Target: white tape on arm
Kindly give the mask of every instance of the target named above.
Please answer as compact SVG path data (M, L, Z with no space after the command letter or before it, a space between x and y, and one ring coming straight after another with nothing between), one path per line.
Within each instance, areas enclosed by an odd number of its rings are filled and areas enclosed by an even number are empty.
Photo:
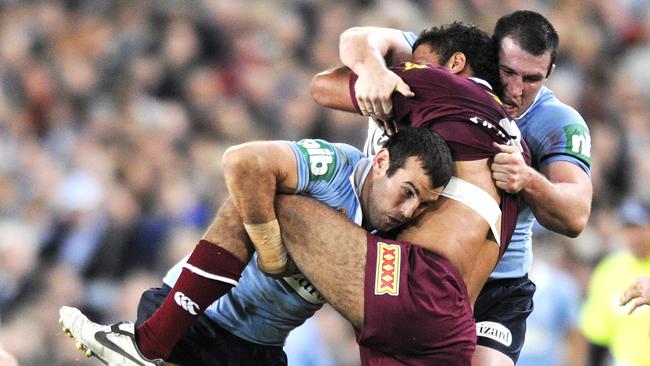
M467 206L476 212L487 221L499 247L500 245L500 229L499 225L501 214L500 206L494 198L484 190L473 184L457 177L452 177L450 181L441 194L441 195L459 202Z

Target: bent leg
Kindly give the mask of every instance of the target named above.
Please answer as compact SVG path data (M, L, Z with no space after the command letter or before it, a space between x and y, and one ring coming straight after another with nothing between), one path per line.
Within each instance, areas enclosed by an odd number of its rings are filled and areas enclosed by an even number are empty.
M243 226L242 221L236 208L232 201L228 198L219 209L215 218L204 234L202 239L211 243L217 245L226 250L246 264L250 259L252 255L253 247L247 234Z
M220 209L214 221L206 233L183 265L170 293L154 313L137 328L138 345L145 356L150 359L167 359L176 344L208 306L226 293L237 284L243 270L250 257L249 245L239 215L231 201L227 201Z
M297 195L279 195L276 199L276 213L281 227L283 241L293 260L301 271L316 287L332 306L348 319L357 330L361 329L364 317L364 286L367 244L367 232L336 211L311 198Z

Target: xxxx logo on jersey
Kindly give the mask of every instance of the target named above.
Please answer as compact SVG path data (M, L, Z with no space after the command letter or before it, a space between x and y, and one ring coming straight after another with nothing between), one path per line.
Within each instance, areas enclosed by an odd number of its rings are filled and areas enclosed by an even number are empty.
M381 295L386 294L394 296L399 296L400 260L400 246L396 245L379 242L377 248L378 248L376 273L375 280L375 295Z

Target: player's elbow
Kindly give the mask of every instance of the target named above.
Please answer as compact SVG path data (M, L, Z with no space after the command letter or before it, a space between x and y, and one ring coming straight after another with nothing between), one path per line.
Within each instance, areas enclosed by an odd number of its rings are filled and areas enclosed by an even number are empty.
M571 238L575 238L579 236L583 232L587 225L588 221L588 214L584 217L579 215L575 215L577 216L566 221L565 231L563 234Z
M330 98L331 95L329 91L327 77L328 71L324 71L315 75L312 79L310 85L310 93L315 102L321 106L329 108L333 107L332 98Z
M365 38L368 33L368 28L364 27L351 27L342 32L339 38L339 44L340 48L344 48L350 45L354 45L361 38Z
M240 145L236 145L228 148L224 154L222 160L223 173L226 178L238 176L243 172L251 171L250 163L254 160L250 158L255 154L251 150L251 146L247 144L242 144Z

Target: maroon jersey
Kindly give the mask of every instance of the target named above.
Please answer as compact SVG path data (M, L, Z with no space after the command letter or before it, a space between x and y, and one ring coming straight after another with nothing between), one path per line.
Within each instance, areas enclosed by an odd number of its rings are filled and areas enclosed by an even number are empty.
M408 98L396 92L392 98L394 120L398 127L403 126L428 127L435 131L445 139L455 161L466 161L490 158L497 154L491 143L506 144L513 136L499 124L503 121L509 121L509 115L501 106L500 102L487 86L478 81L455 75L445 68L407 63L401 66L390 68L407 83L416 96ZM500 256L505 252L515 228L519 206L517 196L503 193L500 206L502 213ZM350 80L350 91L355 108L360 112L354 92L354 87L357 77L352 73ZM530 155L522 139L526 161L530 162Z
M360 357L363 365L372 366L412 365L417 366L441 365L450 366L470 366L476 343L476 328L466 287L458 271L446 260L416 245L381 238L368 234L364 289L364 316L363 327L357 334L357 341L360 347Z

